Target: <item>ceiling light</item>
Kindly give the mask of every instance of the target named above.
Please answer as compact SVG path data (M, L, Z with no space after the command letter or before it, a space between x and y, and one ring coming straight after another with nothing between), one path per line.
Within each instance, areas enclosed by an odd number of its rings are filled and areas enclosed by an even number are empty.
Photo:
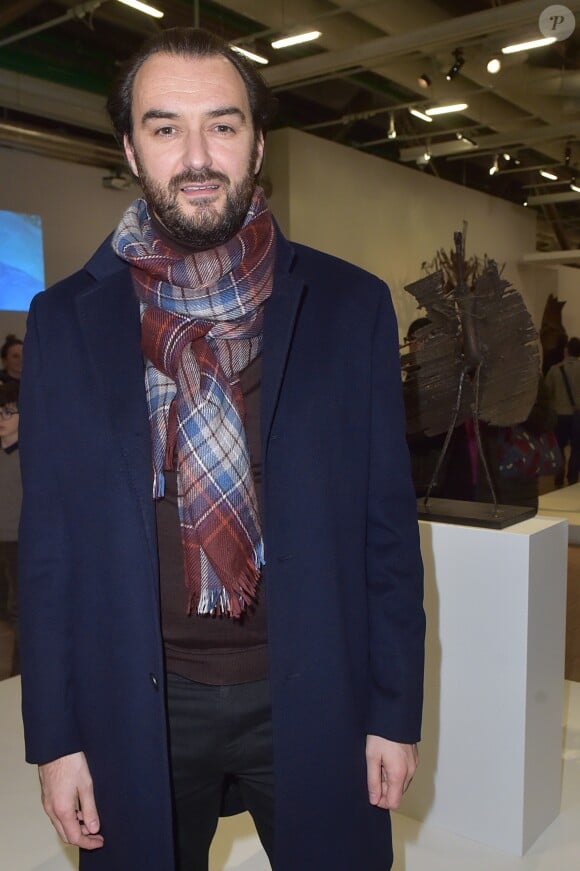
M557 181L558 180L558 176L553 173L550 172L545 170L539 170L540 175L546 179L553 181Z
M499 158L497 154L496 154L492 165L489 170L490 177L494 175L498 172L499 168Z
M570 190L572 191L580 194L580 186L575 183L576 182L571 182L570 185Z
M432 83L430 77L424 73L419 76L417 80L420 87L425 88L430 87Z
M426 114L415 108L410 108L409 111L413 116L418 118L424 121L431 123L433 119Z
M461 49L456 49L453 53L455 59L452 65L446 75L446 79L449 81L453 79L458 73L463 66L465 62Z
M162 18L165 13L138 0L118 0L118 1L143 13L155 18Z
M390 112L389 119L389 126L387 135L389 139L396 139L397 133L395 125L394 114Z
M242 47L235 45L231 45L230 48L234 51L240 54L257 63L262 64L268 64L269 60L261 56Z
M426 110L426 114L429 116L433 116L464 111L468 108L468 104L464 103L450 105L434 107Z
M501 61L498 57L493 57L488 61L487 65L487 69L488 73L493 74L497 74L501 69Z
M568 166L570 165L571 161L572 154L570 145L567 145L565 151L565 165Z
M474 140L460 132L456 132L456 138L460 141L466 142L474 147L477 147L477 143Z
M310 32L304 33L279 39L272 42L271 43L272 48L279 49L307 42L318 39L322 34L318 31L312 31Z
M526 199L523 203L523 206L526 207L528 206L528 202Z
M502 156L507 162L511 161L511 155L508 153L506 152L502 154Z
M540 39L506 46L501 49L502 54L510 54L533 49L543 47L552 44L557 41L557 37L548 37Z

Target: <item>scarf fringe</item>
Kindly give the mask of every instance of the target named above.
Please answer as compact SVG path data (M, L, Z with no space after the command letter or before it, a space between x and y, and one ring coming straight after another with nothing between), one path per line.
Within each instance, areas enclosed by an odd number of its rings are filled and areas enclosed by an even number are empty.
M255 598L261 572L261 567L265 564L263 539L261 539L255 551L255 560L247 564L247 572L240 577L237 584L239 594L230 596L226 588L208 590L204 590L200 597L196 612L200 615L208 615L213 613L224 614L238 619L246 611L248 606ZM188 604L188 614L194 608L194 596L192 596Z

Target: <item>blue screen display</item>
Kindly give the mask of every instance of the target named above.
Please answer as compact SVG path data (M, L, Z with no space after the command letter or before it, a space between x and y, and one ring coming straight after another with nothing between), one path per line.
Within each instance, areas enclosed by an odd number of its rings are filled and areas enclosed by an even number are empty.
M44 288L44 270L41 217L0 210L0 310L9 311L27 311L33 296Z

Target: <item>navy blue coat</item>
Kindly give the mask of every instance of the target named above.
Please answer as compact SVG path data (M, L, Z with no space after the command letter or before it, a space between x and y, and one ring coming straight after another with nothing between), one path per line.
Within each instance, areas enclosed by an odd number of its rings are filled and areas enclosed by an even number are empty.
M341 261L279 237L273 294L266 304L263 351L262 428L265 551L267 566L270 676L273 712L276 801L276 871L386 871L392 862L389 815L367 804L365 737L370 732L404 743L419 740L422 691L424 621L421 566L414 495L405 440L396 326L388 291L379 279ZM81 271L38 296L31 307L24 353L20 445L24 471L24 503L21 527L21 614L23 706L28 761L42 762L83 749L92 772L105 847L82 855L81 868L108 871L171 871L172 831L155 520L152 493L149 426L145 396L139 313L126 265L114 255L107 241Z

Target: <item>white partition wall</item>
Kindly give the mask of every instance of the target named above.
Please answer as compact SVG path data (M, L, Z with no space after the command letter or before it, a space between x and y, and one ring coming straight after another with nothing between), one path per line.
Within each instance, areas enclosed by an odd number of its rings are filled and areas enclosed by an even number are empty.
M425 711L420 769L400 809L402 813L513 854L522 855L558 814L560 805L567 541L566 522L537 517L501 531L422 521L421 536L426 582L426 608L428 621Z

